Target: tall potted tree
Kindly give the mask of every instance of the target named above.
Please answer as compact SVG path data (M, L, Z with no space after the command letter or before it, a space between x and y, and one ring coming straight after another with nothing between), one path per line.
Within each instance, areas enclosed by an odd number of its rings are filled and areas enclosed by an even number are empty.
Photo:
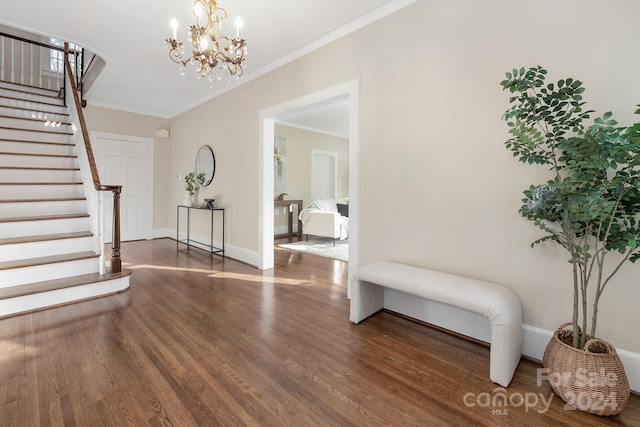
M502 89L511 92L510 106L504 115L511 136L504 144L520 162L549 166L549 179L544 183L532 185L524 191L520 213L544 232L544 236L533 242L532 246L549 241L555 242L567 251L573 274L573 310L571 322L558 328L546 349L543 364L548 369L551 386L564 401L582 410L601 415L613 415L621 412L629 397L628 380L614 347L596 336L599 303L605 289L616 286L610 280L627 261L635 262L640 256L640 226L638 215L640 211L640 122L627 127L618 125L609 111L587 126L586 121L593 111L585 110L582 95L585 89L580 81L568 78L552 83L545 83L547 71L540 66L512 70L501 83Z

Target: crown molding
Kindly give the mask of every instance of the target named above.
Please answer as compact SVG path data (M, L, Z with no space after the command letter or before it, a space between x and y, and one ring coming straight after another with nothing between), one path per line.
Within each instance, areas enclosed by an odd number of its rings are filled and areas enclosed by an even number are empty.
M251 81L287 64L331 43L404 8L418 1L419 0L393 0L378 8L346 24L327 34L252 72L245 74L242 78L214 91L199 99L172 113L170 116L175 117L225 93L229 92Z

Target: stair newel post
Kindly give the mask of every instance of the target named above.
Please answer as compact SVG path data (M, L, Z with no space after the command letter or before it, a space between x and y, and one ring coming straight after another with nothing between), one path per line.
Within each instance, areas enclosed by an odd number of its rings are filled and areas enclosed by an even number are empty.
M111 266L111 273L117 273L121 272L120 243L120 200L121 186L116 186L112 188L113 194L113 230L112 243Z

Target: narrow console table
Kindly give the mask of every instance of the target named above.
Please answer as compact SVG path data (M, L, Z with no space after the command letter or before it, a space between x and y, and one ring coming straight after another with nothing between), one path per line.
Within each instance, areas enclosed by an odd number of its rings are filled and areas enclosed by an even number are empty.
M274 236L276 238L292 236L296 236L297 235L299 239L302 239L302 223L298 218L298 228L297 232L293 233L293 205L297 205L297 215L299 215L302 209L303 200L274 200L274 207L286 207L288 211L288 233L279 234Z
M183 243L187 245L187 249L192 246L198 248L208 250L211 255L216 254L221 254L224 258L225 250L225 208L208 208L182 205L178 205L177 209L176 246L178 251L179 244ZM191 239L191 211L210 211L210 238L209 243L202 242ZM214 213L219 212L222 214L222 247L218 247L214 245ZM187 218L186 239L180 239L180 215L181 209L186 210ZM200 246L194 246L195 242Z

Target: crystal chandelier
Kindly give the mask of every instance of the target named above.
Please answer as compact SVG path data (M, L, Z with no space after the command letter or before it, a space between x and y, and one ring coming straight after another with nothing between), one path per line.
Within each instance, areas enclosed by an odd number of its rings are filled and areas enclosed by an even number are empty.
M223 73L228 73L230 77L238 78L243 74L245 67L245 56L247 52L246 41L239 35L242 24L241 18L236 19L236 38L231 38L221 33L222 22L227 18L226 10L218 7L216 0L194 0L194 15L196 19L196 24L189 27L188 38L194 49L190 56L184 57L184 47L182 42L177 39L177 21L173 18L171 25L174 37L166 39L165 46L171 60L178 64L181 75L185 74L187 64L191 63L195 68L198 78L207 78L212 86L215 73L215 79L221 80Z

